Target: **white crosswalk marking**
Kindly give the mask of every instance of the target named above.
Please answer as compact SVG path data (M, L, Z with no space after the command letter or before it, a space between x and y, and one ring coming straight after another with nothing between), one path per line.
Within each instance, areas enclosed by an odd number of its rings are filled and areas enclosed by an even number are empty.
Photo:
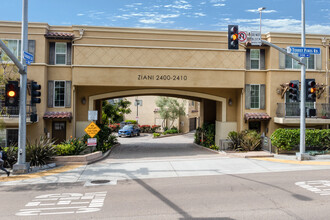
M35 197L32 201L26 204L25 207L33 207L33 209L29 208L30 209L22 209L15 215L20 216L26 216L49 215L72 214L95 212L100 211L104 204L104 202L107 192L96 192L94 193L87 193L83 194L77 193L48 194ZM82 204L84 206L78 206Z

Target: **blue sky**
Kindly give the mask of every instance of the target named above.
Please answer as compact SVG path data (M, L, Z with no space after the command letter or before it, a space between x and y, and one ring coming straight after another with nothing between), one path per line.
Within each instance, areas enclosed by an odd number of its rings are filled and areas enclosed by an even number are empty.
M124 27L133 27L167 29L197 30L226 31L228 24L238 24L240 30L248 31L259 30L259 12L256 10L260 7L266 7L262 14L262 32L290 32L301 33L301 0L186 0L55 0L29 0L29 22L44 22L53 25L86 25L101 26ZM330 34L330 0L306 0L306 32L311 33ZM21 21L21 16L22 0L12 0L1 3L6 7L0 12L0 20L11 21Z

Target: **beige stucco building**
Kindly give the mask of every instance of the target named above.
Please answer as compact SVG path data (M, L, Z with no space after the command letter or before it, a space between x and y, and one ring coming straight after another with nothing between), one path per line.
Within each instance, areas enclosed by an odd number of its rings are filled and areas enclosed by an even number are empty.
M276 129L282 127L299 127L299 118L296 112L299 107L294 104L288 105L289 101L285 96L286 84L291 80L300 80L300 66L274 48L264 45L260 46L240 45L240 50L227 50L227 32L205 31L173 30L80 26L51 26L45 23L29 23L29 52L34 53L34 61L28 68L28 79L37 81L42 87L41 104L37 104L38 123L30 123L28 118L27 133L28 139L34 139L46 133L51 137L61 140L74 136L84 135L84 129L88 124L88 110L100 110L102 100L128 96L159 95L177 97L200 102L200 123L211 122L216 123L216 143L226 138L229 131L238 131L250 128L257 129L269 136ZM321 55L312 55L309 59L305 78L314 79L320 85L318 97L316 103L310 103L309 107L316 107L317 117L307 118L306 123L307 128L324 128L329 125L330 119L323 119L321 113L325 113L329 116L329 59L329 45L330 35L306 35L306 47L321 47ZM21 23L2 21L0 25L0 38L10 44L11 49L19 48L21 35ZM262 35L262 39L266 40L282 48L300 45L300 35L288 33L268 33ZM9 129L15 130L18 125L18 118L8 113L1 116L7 128L1 135L9 140L17 134Z
M130 105L131 113L124 116L125 120L137 120L140 125L157 125L161 126L163 124L163 120L159 113L159 109L156 104L156 101L159 96L137 96L133 97L124 97L133 104ZM192 100L181 99L177 99L179 103L184 105L185 115L183 115L174 120L172 124L172 121L168 120L164 122L164 126L170 126L170 125L174 126L184 133L195 130L199 126L200 117L199 112L200 114L200 103Z

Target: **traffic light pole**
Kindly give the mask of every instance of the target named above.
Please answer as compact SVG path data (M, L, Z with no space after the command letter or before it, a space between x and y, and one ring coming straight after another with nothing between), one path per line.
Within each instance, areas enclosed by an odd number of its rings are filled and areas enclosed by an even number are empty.
M22 66L23 64L24 70L21 74L20 79L20 92L19 115L19 129L18 152L18 159L17 163L13 167L13 173L27 173L30 165L26 161L26 115L27 79L27 67L24 61L24 51L28 51L28 0L22 0L22 33L21 62Z
M276 49L297 61L301 66L301 78L300 109L300 152L296 154L298 160L304 160L309 158L308 154L305 153L305 136L306 128L305 119L306 109L305 111L306 96L305 92L306 88L305 77L306 79L306 69L305 58L301 57L301 58L295 56L289 53L285 50L267 41L263 40L261 40L262 43L266 45L270 46ZM301 0L301 15L302 21L301 25L302 29L301 36L301 46L305 48L305 0Z
M306 58L302 57L300 59L302 60L299 62L305 65L301 65L301 91L300 114L300 152L296 154L298 160L304 160L309 158L308 154L305 153L305 139L306 127L305 120L306 108L305 110L306 95L305 90L306 92L306 80L305 82L306 76L306 70L305 59ZM301 0L301 28L302 28L301 35L301 46L305 48L305 0Z

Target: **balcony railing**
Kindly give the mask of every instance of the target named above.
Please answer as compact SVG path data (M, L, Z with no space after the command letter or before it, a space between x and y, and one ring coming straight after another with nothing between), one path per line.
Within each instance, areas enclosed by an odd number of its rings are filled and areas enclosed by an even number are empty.
M277 117L299 117L300 115L300 103L298 102L296 103L277 103L277 108L276 113ZM316 116L313 117L322 118L330 118L330 104L323 103L319 104L310 103L306 103L306 115L308 118L308 109L316 109Z
M1 107L0 116L3 117L18 117L19 115L19 107Z
M3 104L2 106L0 102L0 117L5 118L18 118L19 116L19 106L17 107L5 107ZM35 106L27 105L26 108L26 115L28 118L31 114L33 108L35 110L36 107Z

